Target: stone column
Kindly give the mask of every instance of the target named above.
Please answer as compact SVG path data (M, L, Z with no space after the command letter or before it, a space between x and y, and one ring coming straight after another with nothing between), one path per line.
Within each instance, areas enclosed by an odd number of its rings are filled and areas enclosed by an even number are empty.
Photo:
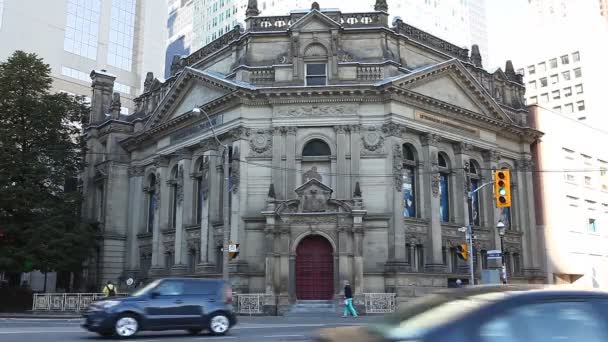
M274 203L268 203L266 211L262 213L266 218L266 226L264 230L265 238L264 244L265 260L265 293L268 295L274 295L275 293L274 271L275 257L274 249L275 241L275 230Z
M210 230L212 227L212 223L220 220L221 215L220 210L222 188L221 187L221 176L218 172L218 168L222 170L222 156L216 143L206 140L202 145L203 149L209 156L209 191L208 195L209 205L209 214Z
M425 199L425 206L431 209L427 214L426 218L429 224L427 243L426 249L429 253L425 253L426 261L426 268L428 272L442 272L446 269L443 264L442 251L442 230L440 218L440 198L439 193L440 181L438 165L438 150L437 145L441 137L434 134L426 134L421 137L423 148L423 158L426 162L424 176L423 176L425 187L422 189L431 195Z
M282 127L274 127L273 133L272 156L272 178L271 182L274 184L276 193L277 199L285 199L285 193L283 183L283 179L282 160L283 150L284 146L282 133L283 129Z
M360 294L364 293L364 289L363 264L363 245L364 231L362 223L355 223L353 228L354 238L354 263L353 267L354 271L354 280L355 294ZM362 217L354 217L355 222L362 219Z
M297 127L288 127L287 130L286 143L285 147L286 163L287 172L286 173L286 180L285 199L295 198L295 194L294 190L296 189L297 179L298 173L291 171L296 169L296 145Z
M164 271L162 254L163 256L164 248L162 242L161 229L168 227L168 213L167 206L170 205L169 201L170 197L169 188L166 183L168 171L167 169L169 161L168 157L160 156L155 160L156 170L156 188L155 192L156 200L156 205L153 226L152 266L151 271L153 272L162 272Z
M455 222L464 226L468 225L469 221L468 194L469 189L467 186L467 178L466 174L469 164L469 160L470 158L468 154L471 149L471 145L463 142L453 144L453 148L455 153L455 183L453 187L455 195L455 202L453 207L455 212Z
M355 189L355 184L360 181L359 177L360 169L361 138L360 133L360 125L351 125L350 128L350 137L351 159L351 172L352 176L350 180L351 188L349 191L349 195L352 195Z
M480 200L482 215L481 220L482 218L481 224L494 232L495 238L495 246L500 246L500 240L498 232L496 228L497 221L496 217L499 217L499 213L495 206L492 186L488 186L480 191ZM494 150L483 151L482 156L485 170L481 170L482 179L482 183L491 182L493 178L493 174L492 170L498 169L498 163L500 159L500 154Z
M536 225L535 208L534 198L533 179L532 173L533 163L530 155L526 153L519 162L523 178L522 189L523 197L525 197L525 201L521 203L525 205L525 210L522 214L522 220L524 224L522 228L523 233L523 238L525 254L529 254L527 259L528 263L524 265L527 272L540 270L540 256L539 254L542 247L539 243L538 234Z
M128 271L135 271L138 267L139 258L138 257L139 254L137 236L141 231L142 224L145 222L145 217L143 207L145 200L145 194L143 191L143 179L144 171L143 167L135 166L128 169L129 181L129 214L130 212L127 240L127 254L126 258Z
M350 273L351 269L347 266L349 266L348 260L350 252L349 250L348 241L349 235L345 226L338 225L338 241L337 245L338 253L338 259L339 282L341 287L345 280L350 280Z
M338 176L336 177L337 183L335 184L336 194L336 198L343 199L347 197L346 192L346 183L347 185L346 176L345 176L347 172L346 167L346 154L348 146L346 132L346 126L334 126L337 138L336 139L336 163L337 165L336 172Z
M392 169L394 186L391 190L393 201L392 209L393 219L392 227L389 231L389 266L396 270L404 270L406 266L405 244L406 240L404 219L403 214L404 210L403 191L403 158L401 145L396 138L388 138L393 139L392 154Z
M290 231L288 227L280 227L280 244L279 248L280 254L280 294L293 296L296 293L290 293L290 281L295 280L290 277L290 260L291 256L290 245Z
M175 186L176 188L175 194L177 197L176 221L175 230L174 253L174 261L173 272L179 274L187 272L186 260L187 256L187 247L185 225L187 223L184 216L192 216L187 214L186 206L191 212L191 203L193 202L192 193L192 183L189 177L185 177L184 173L190 170L192 156L190 152L186 151L178 151L178 172Z

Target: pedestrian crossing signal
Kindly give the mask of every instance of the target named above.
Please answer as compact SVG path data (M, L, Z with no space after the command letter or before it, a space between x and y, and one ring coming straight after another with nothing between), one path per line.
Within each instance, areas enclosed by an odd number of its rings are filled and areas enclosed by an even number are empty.
M457 254L458 258L465 261L468 260L469 255L468 254L468 248L467 244L462 244L457 246Z
M495 170L494 173L494 192L496 203L496 208L504 208L511 207L511 197L510 174L510 170Z

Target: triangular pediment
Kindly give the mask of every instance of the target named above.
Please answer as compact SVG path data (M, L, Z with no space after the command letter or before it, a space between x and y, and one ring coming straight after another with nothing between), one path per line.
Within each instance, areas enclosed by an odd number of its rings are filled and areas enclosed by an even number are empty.
M202 106L231 93L237 89L235 85L228 81L206 72L190 68L185 68L152 114L144 129L147 130L183 115L192 112L193 108Z
M315 193L324 194L330 196L334 189L332 189L321 182L314 177L303 184L299 187L294 190L300 196L307 193Z
M460 61L454 59L433 66L422 69L395 81L395 85L439 102L467 110L468 111L500 121L512 122L511 120L501 107L474 77L467 70Z
M304 32L309 31L321 31L328 30L334 28L340 28L340 24L336 22L327 16L317 10L313 10L301 18L290 27L291 32L292 31Z

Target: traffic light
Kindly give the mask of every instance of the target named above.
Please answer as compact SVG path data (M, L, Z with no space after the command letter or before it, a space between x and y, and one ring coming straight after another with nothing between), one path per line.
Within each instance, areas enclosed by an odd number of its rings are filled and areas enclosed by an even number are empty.
M494 191L496 202L497 208L504 208L511 207L511 197L510 174L510 170L495 170L494 173Z
M459 259L466 261L468 258L468 248L467 244L462 244L457 246L457 254Z
M230 260L234 260L239 254L239 248L240 244L234 244L231 242L229 246L229 256Z

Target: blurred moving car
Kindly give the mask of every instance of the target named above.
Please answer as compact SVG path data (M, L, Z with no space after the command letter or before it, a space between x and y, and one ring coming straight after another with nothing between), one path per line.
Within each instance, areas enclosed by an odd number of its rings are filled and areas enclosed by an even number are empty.
M595 342L608 341L608 293L568 289L531 289L527 286L489 286L441 291L412 302L404 310L385 318L379 323L364 327L347 327L321 330L316 341L329 342L346 341L350 342L367 341L407 341L426 342L430 341L455 342L511 342L576 341Z
M109 299L92 303L84 313L84 321L82 326L88 330L106 336L130 337L143 330L185 330L192 334L198 334L205 329L215 335L222 335L228 332L230 328L236 324L236 317L233 312L232 301L232 287L222 280L210 279L178 278L156 280L128 297Z

